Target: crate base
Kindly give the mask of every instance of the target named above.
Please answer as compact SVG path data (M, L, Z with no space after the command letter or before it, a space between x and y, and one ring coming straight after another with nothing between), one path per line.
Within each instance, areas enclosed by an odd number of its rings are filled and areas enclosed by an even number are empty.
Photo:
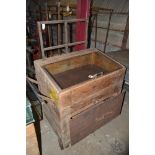
M63 149L68 147L71 145L73 145L81 140L104 125L109 122L120 114L122 109L125 92L122 92L121 94L114 96L102 101L100 101L94 105L76 115L68 119L70 130L70 144L68 145L65 144L61 138L61 135L59 131L58 133L58 130L55 125L55 120L53 120L53 114L51 110L49 110L49 106L46 104L43 105L43 111L47 119L52 127L54 131L57 135L60 148Z

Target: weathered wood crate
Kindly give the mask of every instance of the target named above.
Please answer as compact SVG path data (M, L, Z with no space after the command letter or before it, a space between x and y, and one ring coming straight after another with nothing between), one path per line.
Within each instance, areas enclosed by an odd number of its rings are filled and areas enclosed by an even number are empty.
M58 136L59 142L61 148L65 148L69 146L74 144L91 133L101 126L115 117L120 114L121 110L124 93L121 92L125 73L125 67L119 63L113 60L107 56L96 49L87 49L82 51L74 52L53 57L37 60L34 62L35 66L36 76L38 82L38 86L41 93L46 96L50 98L47 103L43 105L43 109L47 118Z

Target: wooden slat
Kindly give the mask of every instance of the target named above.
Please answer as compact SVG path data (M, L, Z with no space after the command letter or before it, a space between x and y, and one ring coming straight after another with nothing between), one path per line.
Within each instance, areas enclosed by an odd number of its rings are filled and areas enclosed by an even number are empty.
M87 54L88 55L80 56L76 57L67 59L68 60L63 60L55 63L51 63L51 64L45 66L45 67L48 71L49 73L53 74L57 74L61 72L62 72L75 68L80 67L84 65L91 64L91 55Z
M37 137L35 130L34 124L33 123L31 124L26 126L26 154L29 155L40 155L39 148L38 144Z
M86 42L87 41L81 41L77 42L65 44L63 44L61 45L55 46L44 48L44 51L55 50L53 49L63 48L67 46L72 46L82 44Z
M71 115L73 116L90 107L93 105L94 105L100 101L101 100L103 100L112 96L111 94L113 94L113 96L115 96L120 93L121 89L121 83L117 85L116 84L110 85L111 86L105 88L105 89L98 91L91 95L92 96L85 97L82 102L79 102L75 104L72 104L71 109Z
M39 35L40 45L42 54L42 58L46 57L45 56L43 43L43 39L42 35L41 24L38 22L37 21Z
M90 108L75 116L70 119L70 126L71 140L71 144L74 144L91 133L93 132L100 127L114 118L120 114L122 106L123 96L124 98L124 93L122 93L117 96L110 98L95 105Z
M97 66L101 66L106 70L110 72L115 71L117 69L119 69L123 67L118 63L116 63L116 62L105 55L104 55L101 53L93 53L94 61L94 62Z
M65 52L68 53L69 52L68 49L68 26L66 21L64 24L64 26L65 38L65 42L66 46L65 47Z
M62 98L65 97L65 91L61 97L61 93L60 95L60 100L62 100L62 106L73 105L73 104L77 104L81 102L83 102L83 100L91 96L93 99L93 96L91 95L96 94L96 96L98 92L102 90L103 91L103 95L105 95L105 99L109 94L113 95L115 93L119 93L121 90L124 76L125 70L126 69L123 69L116 71L110 74L105 75L96 79L91 80L78 85L78 86L73 87L75 86L69 88L67 92L66 90L66 96L70 96L71 103L69 103L67 99L66 103L65 100ZM106 92L106 88L111 86L111 88L114 86L118 88L117 91L113 89L110 89L109 88L109 92ZM105 88L105 92L104 90Z
M65 60L71 58L84 55L95 52L99 51L96 49L87 49L85 50L81 50L81 52L77 51L70 53L63 54L58 56L55 56L47 58L36 60L35 59L34 64L36 64L41 67L47 65L51 63L56 63L56 62Z
M53 110L55 109L49 108L51 107L47 104L43 104L42 109L43 109L43 113L44 113L46 117L49 122L49 123L52 127L55 133L60 137L61 137L61 133L60 120L57 115L55 111Z

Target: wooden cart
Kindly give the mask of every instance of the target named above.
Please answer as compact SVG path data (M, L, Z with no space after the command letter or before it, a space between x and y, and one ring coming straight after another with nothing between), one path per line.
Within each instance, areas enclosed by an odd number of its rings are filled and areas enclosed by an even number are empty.
M61 148L65 148L70 145L74 144L95 130L121 113L121 111L124 93L122 92L122 88L125 71L125 67L99 51L96 49L87 49L80 52L79 51L48 58L37 60L34 62L37 80L39 89L42 94L43 95L49 98L47 104L44 104L43 109L47 118L52 126L55 132L58 136Z
M43 104L43 110L48 120L58 137L59 143L61 148L65 148L69 146L74 144L117 116L121 113L122 104L123 102L124 92L122 92L122 87L124 79L125 71L125 67L96 49L86 49L81 51L73 52L69 53L68 47L80 44L84 44L87 45L87 35L84 41L72 43L68 43L68 37L65 37L65 44L52 47L48 47L44 48L43 43L41 32L41 24L48 24L65 23L65 34L68 35L67 28L67 24L70 22L87 22L87 20L80 19L74 20L38 22L39 33L43 59L38 60L34 61L36 76L38 83L38 88L41 93L43 98L47 101L46 104ZM45 52L48 50L56 49L59 48L65 48L66 54L61 55L47 58L45 58Z

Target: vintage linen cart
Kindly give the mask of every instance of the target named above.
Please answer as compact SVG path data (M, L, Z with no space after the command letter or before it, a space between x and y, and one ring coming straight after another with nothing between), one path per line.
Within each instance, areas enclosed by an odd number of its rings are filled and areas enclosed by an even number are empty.
M117 116L121 113L122 104L123 102L124 92L122 92L122 87L124 79L125 71L125 67L96 49L84 49L86 50L64 54L57 56L46 58L34 61L36 76L38 83L38 87L42 95L46 96L47 100L47 104L43 104L43 109L46 116L53 128L58 137L59 143L61 148L65 148L69 146L74 144Z

